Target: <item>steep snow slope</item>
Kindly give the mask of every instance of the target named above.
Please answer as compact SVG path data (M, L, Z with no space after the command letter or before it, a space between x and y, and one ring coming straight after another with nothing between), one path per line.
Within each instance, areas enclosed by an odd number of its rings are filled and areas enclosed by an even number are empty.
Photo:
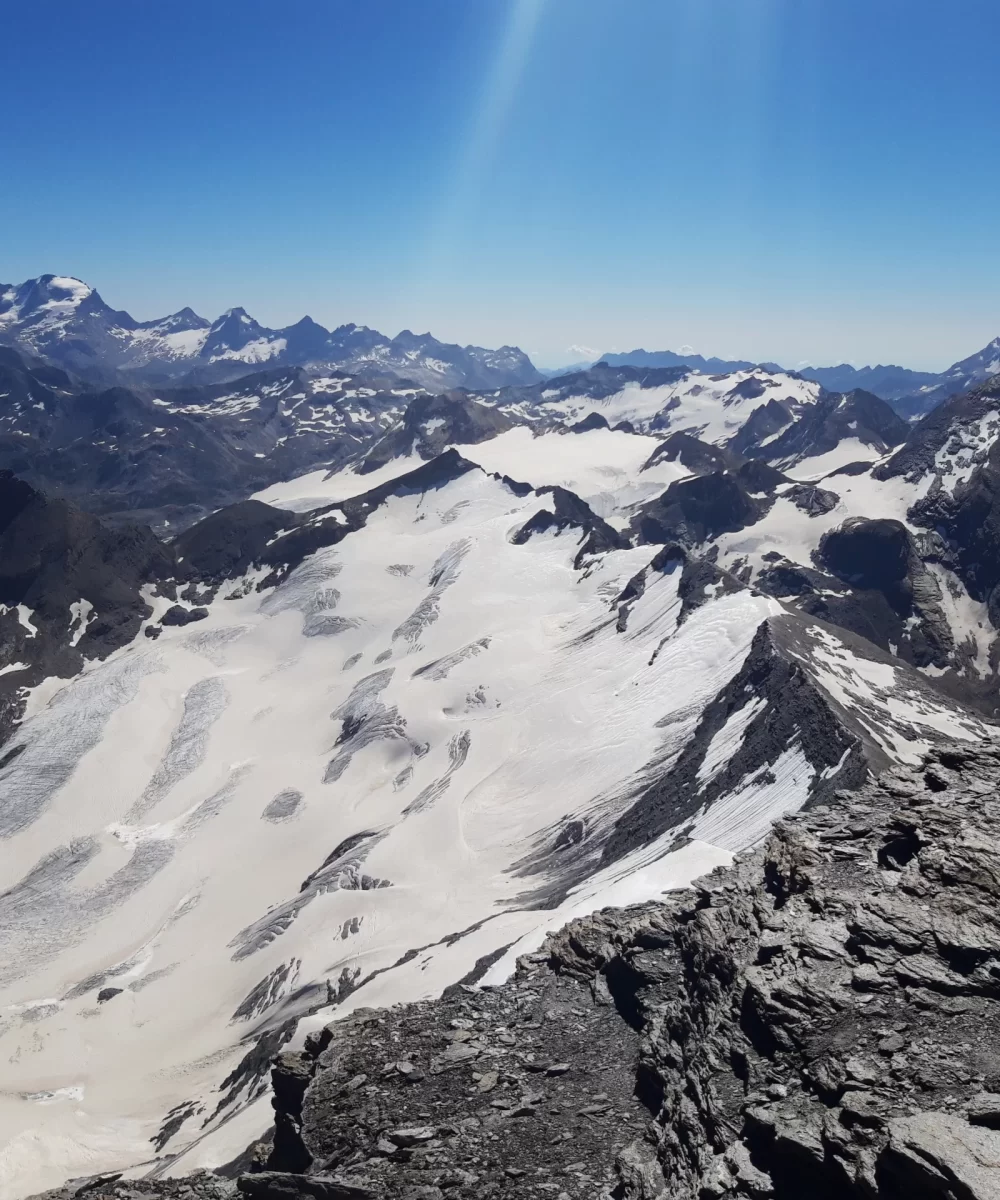
M147 1141L173 1106L192 1100L201 1106L177 1140L193 1137L222 1097L215 1090L243 1054L239 1038L259 1035L258 1005L269 1028L326 997L326 983L388 967L410 947L427 946L491 917L487 932L432 951L400 973L399 995L422 994L464 974L480 955L519 936L537 921L517 895L567 883L556 868L518 880L513 864L556 839L566 821L614 816L613 792L663 743L657 724L666 710L693 709L737 668L756 626L774 602L743 595L705 610L681 629L674 670L642 668L655 644L675 624L668 593L647 639L626 656L607 620L608 602L649 555L643 550L609 555L582 579L570 568L576 537L543 535L513 547L507 535L540 506L475 470L438 492L392 498L363 533L306 561L277 591L215 601L206 620L120 652L67 685L16 737L21 751L4 770L3 908L5 1053L15 1060L6 1083L1 1164L20 1192L71 1174L149 1157ZM313 986L287 1005L268 1002L303 985ZM122 992L97 1002L107 986Z
M659 461L646 470L642 469L660 444L656 438L603 428L590 429L582 432L550 431L536 432L523 425L488 441L475 445L456 447L464 457L481 465L485 470L539 486L559 486L575 492L600 516L610 520L647 497L661 491L670 483L691 474L679 461Z
M184 1154L176 1168L228 1159L266 1126L270 1109L263 1092L268 1059L308 1012L432 995L511 943L530 944L551 921L612 900L636 899L685 882L759 837L773 816L798 807L844 764L804 726L785 727L785 744L766 740L778 711L763 691L749 714L725 718L747 703L748 656L786 672L759 628L783 609L770 597L700 582L677 564L648 569L651 547L608 551L574 569L583 531L512 536L550 501L471 467L424 491L407 481L371 505L365 526L307 557L277 585L254 591L266 568L224 584L195 626L159 623L170 600L154 598L150 632L31 706L32 715L5 750L0 778L0 960L0 1050L9 1062L1 1104L0 1174L8 1195L19 1196L72 1175L150 1161L155 1153ZM983 735L983 725L943 699L892 713L898 691L882 682L874 722L895 722L898 753L922 738ZM865 656L817 625L827 656L827 693L841 701L864 689ZM678 850L677 829L643 817L652 786L678 775L690 845ZM622 855L606 852L627 812L630 832ZM304 527L337 527L336 508ZM699 781L685 792L688 762ZM845 725L846 749L859 740Z
M816 403L821 393L820 385L792 376L755 368L718 376L685 374L676 381L648 387L639 382L629 383L613 394L593 398L586 394L573 394L572 388L559 389L550 384L541 394L539 408L546 414L566 421L583 419L591 413L600 413L612 426L625 420L638 429L690 433L709 443L722 443L734 436L756 410L774 401L782 405L791 420L807 406Z

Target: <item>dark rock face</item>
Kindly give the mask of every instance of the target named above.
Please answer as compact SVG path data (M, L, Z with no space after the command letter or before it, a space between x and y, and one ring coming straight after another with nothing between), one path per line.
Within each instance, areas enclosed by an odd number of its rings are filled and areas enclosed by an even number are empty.
M470 398L464 393L454 392L437 396L419 396L410 403L398 424L385 435L365 456L360 468L361 474L377 470L396 458L404 457L415 452L425 459L430 459L442 453L449 445L478 443L489 439L513 427L513 422L502 412Z
M837 787L859 786L869 772L859 738L832 712L828 701L798 662L782 653L768 621L760 625L743 667L705 709L697 728L676 762L637 797L633 805L617 820L603 850L602 861L611 863L708 809L718 797L765 780L774 765L790 745L798 745L816 770L813 797L817 801ZM702 771L713 740L730 721L739 721L744 708L752 715L741 738L716 772L705 778Z
M608 1195L614 1183L614 1163L649 1121L647 1098L636 1091L634 1067L638 1049L637 1015L627 979L576 978L549 970L547 951L523 962L511 984L483 991L456 985L440 1000L378 1012L365 1009L307 1038L304 1052L284 1054L276 1061L272 1075L276 1118L274 1138L258 1147L256 1162L266 1170L240 1178L239 1190L253 1197L277 1175L304 1171L294 1195L313 1195L313 1180L336 1179L339 1186L363 1189L371 1197L518 1196L561 1190L580 1196Z
M301 522L301 517L254 500L248 500L227 507L211 515L177 537L173 544L178 556L195 576L208 579L222 578L245 571L255 562L260 562L268 545L283 531L297 527Z
M150 609L142 597L142 586L170 576L173 555L146 527L130 526L111 528L62 500L49 500L7 471L0 471L0 649L3 665L22 663L24 668L0 677L0 740L4 739L21 711L20 688L35 684L48 675L67 677L79 670L86 658L101 658L133 640Z
M823 454L835 449L844 439L854 439L882 454L904 442L911 429L884 400L868 392L856 390L844 395L828 394L821 396L816 404L808 407L773 440L762 446L754 443L744 426L731 447L749 455L762 457L774 462L792 461Z
M754 577L753 588L782 600L799 611L847 631L902 662L918 666L932 664L940 666L957 661L959 649L941 607L941 592L936 580L925 567L904 528L900 526L902 542L902 575L892 576L892 569L885 565L878 571L882 586L866 574L840 536L846 529L832 531L839 574L795 563L772 551L770 563ZM991 714L995 707L976 698L975 690L962 685L957 694L965 702L973 702ZM823 556L824 541L815 556L818 567L830 566Z
M560 533L568 529L576 529L586 535L573 562L578 568L585 557L610 550L627 549L630 544L626 538L592 511L589 506L574 493L560 487L546 487L537 490L538 496L551 495L554 509L541 509L510 538L514 545L523 545L534 535L550 531Z
M676 541L690 548L726 532L734 532L756 523L767 510L769 503L753 498L737 473L726 471L716 471L709 474L675 482L659 497L641 506L632 522L632 529L640 544L655 544Z
M239 1200L239 1193L234 1182L206 1170L181 1178L123 1180L120 1172L75 1179L60 1188L39 1195L31 1200L81 1200L84 1196L96 1200L138 1200L143 1196L155 1200Z
M174 605L164 613L160 620L162 625L173 626L183 626L206 618L209 614L207 608L186 608L180 605Z
M792 501L798 508L812 516L818 516L833 510L839 502L840 498L837 494L829 490L806 484L798 484L784 492L785 497Z
M993 750L937 752L923 771L896 771L860 792L777 827L763 851L729 873L710 878L667 922L672 931L667 977L641 993L649 1006L643 1060L664 1086L656 1136L666 1195L873 1197L992 1197L1000 1186L1000 1135L995 1130L997 1063L994 1045L1000 1023L1000 997L991 972L997 951L994 876L1000 761ZM650 935L641 929L632 934L634 956ZM662 909L650 924L663 934Z
M337 469L377 439L398 418L415 388L406 393L395 383L362 385L348 376L314 380L297 368L246 373L235 383L160 389L117 386L103 389L0 347L0 464L45 492L75 501L88 510L120 520L137 519L176 529L274 482L290 478L321 465Z
M837 582L827 575L776 556L777 561L760 571L755 578L754 585L758 591L783 599L793 598L817 592Z
M856 518L823 536L815 556L817 561L850 587L853 593L852 602L860 602L869 609L869 620L862 634L886 648L891 644L904 648L903 656L920 665L946 666L954 649L954 638L941 606L941 592L937 581L924 565L909 531L899 521Z
M887 463L875 469L872 477L879 479L902 477L915 480L935 469L935 457L966 430L983 420L997 415L1000 410L1000 380L992 378L966 394L956 395L928 413L914 426L905 442Z
M703 442L692 435L682 432L676 432L666 437L652 453L643 467L643 471L661 461L678 461L695 474L702 474L738 468L741 460L739 455L725 449Z
M588 416L577 422L569 427L570 431L576 433L582 433L602 429L609 429L610 427L606 419L600 413L592 412ZM633 432L631 428L624 432Z
M794 418L789 408L778 400L771 398L766 404L755 409L736 435L727 443L727 449L737 454L765 453L765 449L760 448L761 443L773 438L787 428Z
M957 485L953 492L933 487L925 497L914 504L909 515L914 522L934 530L943 537L951 553L949 561L974 599L988 601L991 622L997 627L1000 614L994 597L1000 580L1000 444L994 443L983 463L974 469L966 481Z
M788 478L768 463L757 460L751 459L741 463L735 472L736 477L744 488L757 499L769 493L779 486L789 482Z
M884 591L903 607L910 602L908 579L913 547L906 528L899 521L857 519L830 533L823 541L819 556L834 573L857 586Z

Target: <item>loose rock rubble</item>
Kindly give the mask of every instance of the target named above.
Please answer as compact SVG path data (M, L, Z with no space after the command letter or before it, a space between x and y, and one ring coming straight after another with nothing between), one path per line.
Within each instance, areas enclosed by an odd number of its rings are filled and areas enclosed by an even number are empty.
M568 925L499 989L452 988L442 999L382 1011L362 1010L308 1038L304 1050L279 1056L273 1071L275 1125L235 1184L241 1194L265 1200L306 1196L336 1200L449 1200L472 1196L604 1200L774 1200L850 1198L996 1200L1000 1188L1000 750L950 747L933 752L921 769L890 772L859 790L778 825L761 850L661 903L604 912ZM95 1182L48 1195L222 1200L234 1185L215 1176L183 1180Z
M643 1130L651 1115L634 1091L639 1034L617 1009L602 977L579 979L554 972L547 951L522 962L516 978L500 989L453 988L444 999L382 1011L362 1010L308 1038L304 1051L280 1055L273 1072L276 1118L274 1138L255 1152L265 1174L243 1177L239 1187L252 1196L275 1196L291 1185L284 1172L305 1170L337 1187L363 1189L365 1195L421 1198L489 1196L590 1197L611 1192L615 1155Z

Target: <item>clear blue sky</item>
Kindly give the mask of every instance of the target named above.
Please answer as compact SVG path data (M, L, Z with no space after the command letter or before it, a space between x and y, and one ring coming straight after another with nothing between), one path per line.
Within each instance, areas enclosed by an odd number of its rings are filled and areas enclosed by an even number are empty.
M939 369L1000 333L1000 95L994 66L1000 18L997 0L374 0L97 0L4 5L4 98L0 120L0 280L11 283L47 271L78 275L97 287L108 302L144 319L190 304L210 318L238 303L271 326L309 314L327 325L352 320L394 333L405 326L459 342L518 343L544 364L570 360L575 344L596 350L692 346L702 352L799 362L888 361Z

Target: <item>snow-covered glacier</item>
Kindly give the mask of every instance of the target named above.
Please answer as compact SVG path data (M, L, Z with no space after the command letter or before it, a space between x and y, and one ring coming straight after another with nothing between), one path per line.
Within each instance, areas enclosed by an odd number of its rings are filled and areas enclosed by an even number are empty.
M388 480L363 525L307 556L274 586L260 567L221 584L201 621L183 626L156 625L170 601L151 595L150 632L65 683L44 683L0 762L0 1019L0 1052L5 1058L0 1165L3 1193L13 1197L96 1171L176 1172L233 1158L270 1123L267 1063L281 1045L352 1007L430 996L465 978L501 978L517 955L574 914L658 895L707 871L761 836L770 821L805 802L822 773L795 734L770 765L718 786L719 773L774 705L766 694L726 700L732 715L705 723L739 679L764 622L789 620L779 601L754 591L705 584L694 599L681 561L649 569L655 547L641 546L581 555L587 532L557 525L517 536L552 498L466 461L431 486ZM693 754L701 765L685 793L693 817L606 853L616 822L663 776ZM828 629L804 623L798 637L822 636L833 704L862 687L872 720L888 720L901 691L886 683L881 702L864 675L865 659ZM936 736L981 737L982 725L968 713L924 698L902 714L901 752ZM635 490L615 474L605 503ZM332 478L328 490L358 491L358 478Z

